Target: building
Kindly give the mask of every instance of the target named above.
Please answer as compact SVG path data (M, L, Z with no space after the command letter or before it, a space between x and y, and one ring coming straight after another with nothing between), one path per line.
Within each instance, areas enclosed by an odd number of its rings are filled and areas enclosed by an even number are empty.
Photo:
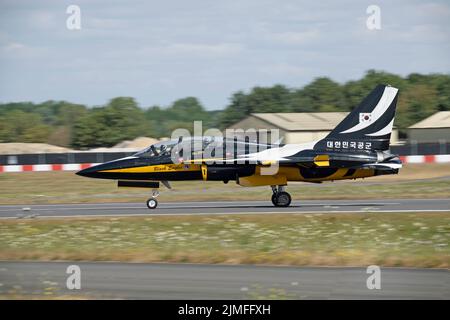
M348 112L319 112L317 113L253 113L244 119L229 127L231 129L245 129L243 130L253 129L257 130L264 129L280 129L280 137L283 137L283 143L291 143L298 144L322 139L344 119L348 114ZM391 138L391 143L394 144L398 142L398 132L394 128Z
M444 143L450 141L450 111L442 111L436 113L425 119L413 125L408 128L408 138L411 143L424 143L437 142Z

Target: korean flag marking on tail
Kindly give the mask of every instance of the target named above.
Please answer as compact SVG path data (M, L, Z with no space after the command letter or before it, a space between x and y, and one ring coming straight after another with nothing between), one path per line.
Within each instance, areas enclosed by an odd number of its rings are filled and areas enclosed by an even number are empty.
M372 114L370 113L360 113L359 116L359 123L371 123L372 121Z

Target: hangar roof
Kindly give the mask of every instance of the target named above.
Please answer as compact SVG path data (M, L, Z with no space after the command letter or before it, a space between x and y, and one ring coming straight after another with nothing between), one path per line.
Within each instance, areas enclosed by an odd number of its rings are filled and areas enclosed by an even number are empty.
M435 128L450 128L450 111L442 111L436 113L425 119L409 127L409 129L414 129Z
M348 112L318 112L314 113L252 113L251 115L266 122L270 123L282 129L289 131L299 131L322 130L332 130L344 119Z

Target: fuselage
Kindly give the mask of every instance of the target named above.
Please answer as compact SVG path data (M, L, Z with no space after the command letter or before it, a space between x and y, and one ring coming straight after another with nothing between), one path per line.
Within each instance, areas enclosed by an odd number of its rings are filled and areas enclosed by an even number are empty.
M227 181L235 181L242 186L276 185L283 185L290 181L318 182L336 180L364 178L384 174L396 174L401 164L397 157L386 153L382 155L376 152L365 150L354 152L337 152L311 149L311 144L297 145L278 145L256 144L243 141L232 141L229 147L225 141L214 145L202 143L201 149L194 149L188 154L182 152L181 144L172 140L150 147L132 156L104 163L78 172L79 175L96 178L123 180L177 181L184 180Z

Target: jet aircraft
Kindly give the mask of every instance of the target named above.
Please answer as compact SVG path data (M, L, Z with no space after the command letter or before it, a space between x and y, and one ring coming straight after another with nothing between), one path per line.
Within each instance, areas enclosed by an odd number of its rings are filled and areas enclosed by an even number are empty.
M288 207L291 202L291 196L286 191L287 182L298 181L316 183L327 181L362 178L390 174L397 174L402 165L398 155L391 154L389 150L390 139L394 121L398 94L398 89L388 85L379 85L323 139L303 144L274 144L257 141L211 137L180 138L155 144L131 156L100 164L77 172L80 176L118 180L118 187L140 187L153 189L152 196L147 201L147 207L152 210L157 207L160 183L171 189L169 181L192 180L235 182L243 187L260 186L270 186L272 190L271 201L275 207Z

